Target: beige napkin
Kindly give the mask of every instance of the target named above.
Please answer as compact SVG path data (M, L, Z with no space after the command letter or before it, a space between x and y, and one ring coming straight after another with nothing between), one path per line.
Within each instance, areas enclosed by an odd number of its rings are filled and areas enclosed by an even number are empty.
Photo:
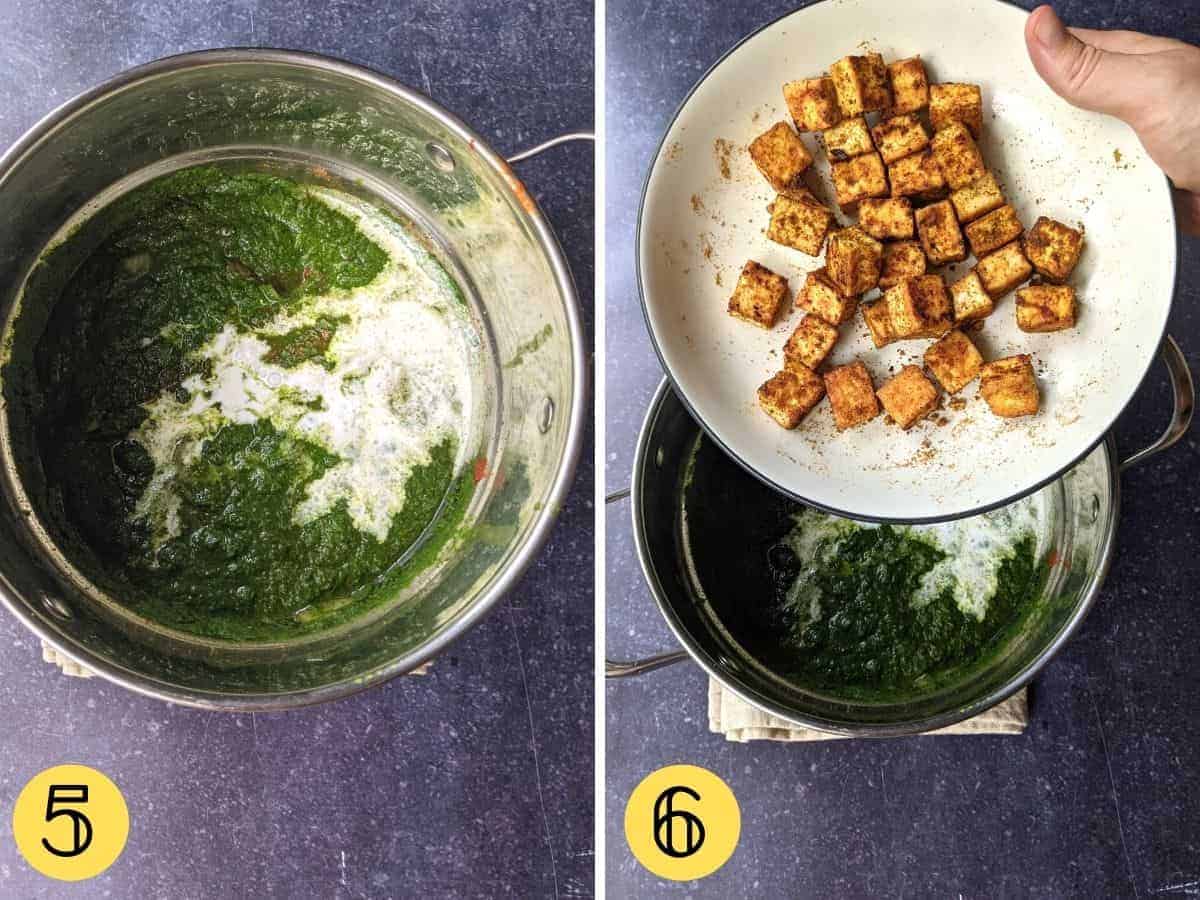
M728 741L745 742L753 740L768 740L794 742L840 739L846 737L793 724L756 708L728 690L715 680L710 678L708 698L709 727L711 732L724 735ZM1011 697L971 719L927 733L932 734L1018 734L1023 732L1028 722L1027 691L1023 688Z

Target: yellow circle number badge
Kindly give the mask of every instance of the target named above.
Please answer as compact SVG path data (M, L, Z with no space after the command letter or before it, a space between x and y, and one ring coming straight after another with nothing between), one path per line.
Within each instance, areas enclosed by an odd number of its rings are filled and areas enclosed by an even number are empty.
M115 784L101 772L86 766L70 764L57 766L44 770L29 781L17 797L12 823L14 837L20 851L30 865L43 875L63 881L78 881L94 877L108 868L122 853L129 832L129 814L124 798Z
M635 788L626 806L624 823L626 838L633 853L642 865L659 877L679 881L703 878L720 868L734 852L740 836L740 810L732 791L722 779L707 769L681 764L661 768L650 774Z

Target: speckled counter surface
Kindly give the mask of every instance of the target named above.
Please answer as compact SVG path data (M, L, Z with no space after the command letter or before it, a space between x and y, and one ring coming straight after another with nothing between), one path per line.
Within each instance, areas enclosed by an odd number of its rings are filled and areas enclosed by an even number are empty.
M899 897L1170 897L1200 893L1200 671L1194 650L1200 641L1200 555L1200 429L1194 429L1176 449L1124 475L1119 549L1105 587L1081 631L1041 674L1032 693L1032 723L1024 736L935 738L802 745L734 744L707 732L705 676L690 662L607 686L607 884L609 897ZM744 33L802 4L792 2L644 4L612 0L608 3L607 447L607 489L628 484L636 432L661 373L638 307L633 265L633 238L641 180L678 103L697 78ZM629 854L621 829L624 802L641 777L661 765L678 762L707 766L731 783L742 808L741 846L724 869L700 883L676 885L653 878ZM607 652L625 658L652 654L675 646L639 575L626 504L607 510ZM1161 1L1110 3L1059 3L1064 19L1074 24L1165 32L1200 44L1198 6ZM1200 370L1200 242L1186 239L1171 329L1183 345L1194 370ZM1162 368L1156 368L1117 427L1118 444L1127 453L1151 441L1166 420L1170 394Z
M542 556L506 602L420 677L405 677L345 701L287 714L232 716L190 711L139 697L102 682L67 679L40 661L38 643L7 613L0 622L0 897L535 897L592 895L592 449L584 447L577 485ZM0 144L7 145L48 110L120 70L164 55L213 46L258 45L308 49L366 64L422 90L470 123L502 153L592 125L593 14L587 0L516 4L501 2L233 2L131 3L82 0L16 1L0 6ZM30 775L67 760L92 764L115 778L129 800L134 826L125 855L104 876L76 886L46 882L18 857L10 833L11 799ZM574 143L518 167L564 244L591 324L593 177L591 146Z

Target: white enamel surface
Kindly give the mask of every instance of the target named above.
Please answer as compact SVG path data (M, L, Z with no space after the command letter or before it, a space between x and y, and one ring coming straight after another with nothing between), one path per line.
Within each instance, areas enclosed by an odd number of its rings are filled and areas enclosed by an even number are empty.
M1028 491L1066 468L1102 437L1134 392L1152 361L1165 326L1173 288L1176 242L1168 185L1130 130L1117 120L1073 109L1044 86L1029 62L1023 40L1024 11L993 0L915 0L831 0L792 14L738 46L695 91L668 133L652 169L642 215L638 262L650 327L664 362L686 401L719 441L749 467L783 490L819 505L856 517L907 520L947 518L999 503ZM1018 331L1010 293L974 337L986 358L1032 353L1043 397L1037 417L1006 421L991 415L973 383L960 395L967 403L903 432L880 417L860 428L838 435L826 400L794 431L783 430L757 408L755 390L782 365L781 348L802 314L789 308L770 332L730 318L725 307L743 262L751 258L789 277L793 293L822 261L765 239L771 191L745 150L756 135L788 114L779 89L784 81L818 75L837 57L877 49L888 61L921 54L932 80L980 83L985 109L981 150L1027 228L1039 214L1086 227L1086 246L1072 281L1079 297L1079 326L1057 334L1031 335ZM859 314L843 330L829 361L834 365L862 358L879 387L893 369L919 360L929 341L904 341L877 351ZM827 164L812 135L805 135L823 186L831 197ZM728 179L720 173L721 142L728 142ZM962 264L941 270L951 281L967 269Z

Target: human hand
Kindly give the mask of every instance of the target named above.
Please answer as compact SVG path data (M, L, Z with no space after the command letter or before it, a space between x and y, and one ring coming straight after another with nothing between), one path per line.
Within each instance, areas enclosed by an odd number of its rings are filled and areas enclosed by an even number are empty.
M1175 184L1174 196L1179 226L1187 233L1200 235L1200 117L1194 113L1200 108L1200 48L1174 39L1121 30L1108 31L1065 27L1050 6L1040 6L1029 15L1025 29L1027 48L1035 69L1054 91L1075 106L1115 116L1131 126L1153 160Z

